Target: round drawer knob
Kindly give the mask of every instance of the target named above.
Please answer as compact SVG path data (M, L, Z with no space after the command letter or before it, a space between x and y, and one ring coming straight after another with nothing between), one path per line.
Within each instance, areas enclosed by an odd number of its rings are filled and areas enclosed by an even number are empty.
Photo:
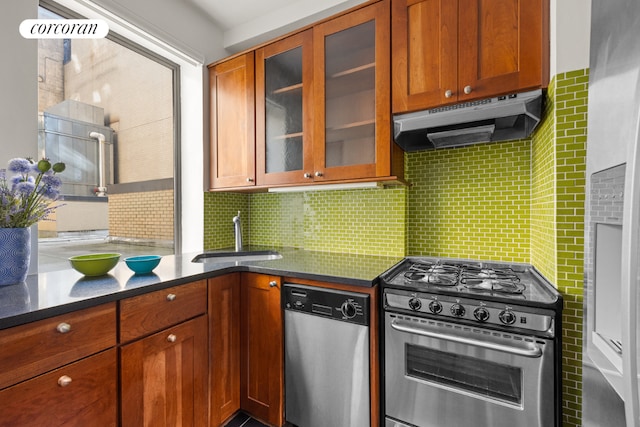
M472 91L472 87L470 86L465 86L464 89L464 93L466 94L470 94Z
M172 343L176 342L177 338L177 336L173 334L169 334L171 335L168 335L167 340L168 342Z
M277 282L275 281L270 281L269 284L270 287L277 287Z
M308 179L312 178L312 174L308 173L304 173L303 177L307 179Z
M171 293L167 295L166 298L167 301L174 301L176 299L176 295L172 293Z
M446 99L447 98L451 98L453 94L451 90L446 90L444 95Z
M318 177L322 177L323 175L323 173L319 171L317 171L316 173L315 171L315 176Z
M247 180L246 181L249 183L253 182L253 178L249 177L245 179Z
M64 375L60 377L57 382L60 387L66 387L71 384L72 380L69 376Z
M60 333L65 334L71 331L71 325L67 323L63 322L59 324L58 324L56 328L56 330Z

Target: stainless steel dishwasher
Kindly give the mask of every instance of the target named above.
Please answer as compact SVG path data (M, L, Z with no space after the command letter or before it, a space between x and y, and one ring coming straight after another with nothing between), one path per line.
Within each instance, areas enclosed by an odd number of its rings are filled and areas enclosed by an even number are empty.
M299 427L370 427L369 295L294 284L284 284L283 307L284 311L285 347L285 417L288 422Z

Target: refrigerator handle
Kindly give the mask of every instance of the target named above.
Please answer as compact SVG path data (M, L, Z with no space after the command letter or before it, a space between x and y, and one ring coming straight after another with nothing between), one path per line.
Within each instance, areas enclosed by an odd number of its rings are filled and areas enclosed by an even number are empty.
M628 149L625 183L623 225L622 250L621 294L622 302L623 388L625 405L626 427L637 427L640 423L640 407L638 387L638 344L637 340L638 328L638 315L637 311L638 297L638 271L640 236L640 113L636 124L635 139Z

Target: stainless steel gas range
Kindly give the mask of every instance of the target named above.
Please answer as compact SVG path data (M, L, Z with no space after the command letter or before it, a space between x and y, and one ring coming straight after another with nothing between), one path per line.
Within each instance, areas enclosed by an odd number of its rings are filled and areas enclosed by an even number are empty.
M546 427L561 425L561 330L562 297L544 277L528 264L519 264L410 256L382 275L384 327L384 411L386 427L455 427L471 425L479 427L516 426Z

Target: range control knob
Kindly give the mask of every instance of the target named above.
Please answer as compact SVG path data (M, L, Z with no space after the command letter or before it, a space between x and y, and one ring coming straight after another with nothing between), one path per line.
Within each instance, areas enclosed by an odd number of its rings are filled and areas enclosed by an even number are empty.
M350 319L356 316L357 312L355 305L352 302L348 301L344 301L341 307L341 311L344 317L348 319Z
M429 303L429 309L432 313L437 314L441 313L443 308L442 304L438 301L434 300Z
M507 309L502 311L499 314L499 318L502 323L506 325L510 325L514 324L516 320L516 316L511 310Z
M417 311L422 307L422 303L420 299L414 297L410 299L408 303L409 306L412 310Z
M490 315L489 311L485 308L483 307L479 307L474 310L474 316L478 321L483 322L487 321L489 319Z
M465 313L465 307L458 303L455 303L451 305L450 310L451 314L454 316L459 317L463 317Z

